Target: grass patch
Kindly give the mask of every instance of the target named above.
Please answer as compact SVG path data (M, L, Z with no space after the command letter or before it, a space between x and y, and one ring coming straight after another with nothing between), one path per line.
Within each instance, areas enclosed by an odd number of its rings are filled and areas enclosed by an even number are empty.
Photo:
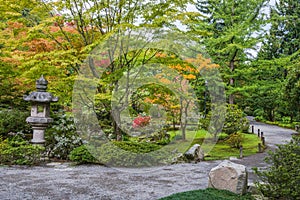
M206 156L206 160L207 160L228 159L230 156L234 156L239 157L239 149L235 148L231 148L226 142L225 140L221 140L217 142L217 143L214 147L211 152L210 151L207 158ZM243 155L246 156L252 155L257 153L258 149L257 148L258 144L260 141L258 137L254 134L243 134L244 138L243 143L242 141L243 149Z
M215 200L254 200L254 199L250 194L242 195L244 196L237 195L229 191L224 190L220 190L209 188L208 189L202 190L196 190L185 192L174 194L170 196L159 199L162 200L192 200L196 199Z
M229 144L226 143L225 139L227 135L223 133L219 135L219 140L210 152L205 152L206 155L205 160L214 160L227 159L232 156L240 157L239 156L239 149L235 148L231 148ZM207 131L203 130L198 130L200 131L188 131L186 135L187 141L185 141L173 139L173 143L169 144L167 148L174 149L176 145L176 147L179 152L185 152L190 147L195 144L202 144L204 140L207 136ZM258 149L257 150L257 146L260 141L260 139L255 135L257 134L247 134L243 133L243 138L244 138L242 143L243 147L243 155L246 156L252 155L257 153ZM176 138L176 135L180 135L180 131L174 131L170 134Z

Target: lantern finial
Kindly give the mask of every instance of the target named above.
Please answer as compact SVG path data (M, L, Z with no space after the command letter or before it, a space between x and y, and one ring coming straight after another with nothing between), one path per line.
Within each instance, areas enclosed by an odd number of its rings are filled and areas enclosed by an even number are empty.
M44 77L42 74L41 76L36 82L36 87L38 92L45 92L47 89L48 82Z

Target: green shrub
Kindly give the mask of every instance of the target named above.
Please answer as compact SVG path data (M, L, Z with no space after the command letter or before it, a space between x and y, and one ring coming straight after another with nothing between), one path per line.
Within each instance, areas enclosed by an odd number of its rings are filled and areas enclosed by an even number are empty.
M238 105L228 104L227 107L226 115L225 116L225 122L223 128L223 132L229 135L235 133L236 133L239 131L248 132L249 126L249 122L246 117L244 113L236 106ZM210 111L205 118L200 120L199 125L200 123L201 128L203 128L207 130L210 124L211 115L212 115Z
M171 140L170 141L171 135L165 130L163 129L159 131L151 134L149 135L143 135L139 137L139 141L146 142L150 142L155 143L159 145L167 145Z
M288 128L289 128L293 129L294 127L294 125L292 124L278 123L277 125L281 127Z
M300 179L300 137L294 137L288 144L278 145L278 149L275 150L275 152L269 152L269 156L266 158L266 162L271 165L269 169L265 171L259 171L256 169L254 170L263 183L257 183L258 188L264 195L273 199L284 199L289 200L300 199L300 189L299 191Z
M255 117L260 116L261 116L263 119L265 115L265 111L262 109L256 109L256 111L255 109L253 113Z
M70 116L63 112L58 112L57 114L53 116L54 120L53 124L51 125L49 129L47 129L45 137L46 139L46 148L49 157L53 157L61 159L68 159L68 156L73 149L82 145L82 143L81 139L77 133L76 132L76 128L74 123L74 119Z
M287 124L291 123L291 118L289 117L282 117L281 121L285 124Z
M226 141L227 145L228 144L233 148L240 148L241 144L242 146L242 142L244 139L243 134L241 133L234 133L233 135L232 133Z
M229 136L228 135L224 133L220 133L219 135L218 133L218 140L220 141L221 140L225 140L229 138Z
M96 163L97 161L93 155L90 152L85 145L82 145L78 147L73 149L70 153L69 156L70 160L78 163L81 164Z
M160 149L162 147L153 143L125 141L120 142L116 141L103 144L98 147L89 147L88 149L91 153L95 158L95 160L88 160L93 162L111 166L120 167L140 167L156 165L160 165L164 164L172 159L174 155L166 150ZM82 163L81 160L86 159L83 157L91 158L87 152L81 148L79 149L77 148L72 151L70 155L70 159L77 162Z
M31 129L29 124L27 123L26 122L26 118L30 116L30 115L29 111L22 111L15 109L9 110L11 109L1 109L0 112L0 136L8 137L7 136L7 134L11 132L16 133L20 132L23 133L31 133Z
M0 137L0 162L1 164L12 165L31 165L39 163L41 159L41 155L45 148L41 146L29 144L29 142L24 139L19 135L15 135L17 136L10 137L4 140L3 141Z
M223 190L219 190L211 188L208 188L204 190L196 190L179 193L171 195L167 197L162 198L159 200L193 200L197 199L202 200L254 200L254 198L249 194L242 196L235 194L229 191Z
M132 152L137 153L148 153L154 151L155 151L161 148L159 145L154 144L146 142L138 142L124 141L122 142L114 141L113 144L123 150Z
M257 121L259 121L264 122L265 120L265 118L264 117L259 115L260 116L256 116L255 119Z
M222 131L228 134L232 134L236 133L241 130L242 131L248 131L249 127L249 123L243 112L237 106L237 105L230 104L227 106L227 110L225 119L225 123Z

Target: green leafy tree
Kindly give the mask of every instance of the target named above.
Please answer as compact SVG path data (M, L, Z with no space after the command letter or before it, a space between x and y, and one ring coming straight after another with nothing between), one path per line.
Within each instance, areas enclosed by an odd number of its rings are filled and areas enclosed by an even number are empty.
M117 1L76 0L42 1L31 0L18 2L12 1L1 1L1 25L1 61L12 64L18 73L12 82L20 86L18 89L23 94L33 90L35 80L43 73L48 79L50 91L61 98L59 104L63 105L66 109L70 109L72 93L73 82L80 69L81 65L89 53L94 48L102 41L108 38L119 31L130 30L140 27L166 27L170 29L177 29L175 21L187 20L192 13L186 12L187 3L191 3L191 0L177 1L170 0L164 1L149 1L143 2L136 0ZM123 72L128 71L136 64L140 64L150 59L153 52L148 54L144 51L140 51L132 54L127 53L123 54L112 50L109 54L111 64L108 68L107 75L97 89L100 94L97 98L101 101L108 103L114 88L118 88L118 80L122 75ZM121 132L117 125L119 123L113 122L113 126L118 139L121 138ZM89 65L92 71L96 70L96 65ZM107 112L112 115L113 111L107 108ZM102 114L107 114L101 109ZM10 86L6 82L5 87ZM10 93L4 95L9 97ZM143 55L147 57L143 60ZM107 117L109 120L113 117ZM111 49L116 48L112 46Z
M286 103L284 104L287 109L288 113L284 113L289 116L290 116L292 122L295 120L300 121L300 60L299 58L293 62L292 61L292 65L288 67L288 72L285 83L285 91L283 95L283 99Z
M296 52L300 49L300 38L299 33L300 29L299 25L300 25L299 17L300 13L300 1L284 0L277 1L275 6L271 8L271 25L272 25L270 33L271 33L271 37L277 40L276 44L273 39L270 42L275 44L274 49L273 47L273 52L277 52L277 55L273 53L272 56L279 58L283 55L291 55Z
M234 103L235 98L243 94L241 88L243 84L243 74L247 65L245 65L246 61L249 61L249 56L247 56L248 49L255 49L259 41L260 33L262 26L265 22L262 10L264 8L266 1L264 0L243 0L239 1L231 0L226 1L220 0L198 0L197 7L204 17L198 24L194 26L195 31L202 33L205 31L206 37L203 37L202 43L213 61L221 66L220 70L222 72L224 81L226 81L227 85L228 100L230 104Z
M249 65L247 81L244 88L247 93L243 100L244 102L239 101L240 104L244 104L244 107L248 106L248 114L258 115L270 121L274 121L276 112L280 109L281 100L281 96L283 92L284 85L283 78L283 71L280 66L286 61L282 60L266 60L258 58L256 61L254 61Z
M85 47L81 52L82 56L87 54L102 41L113 36L117 42L116 46L110 46L111 50L107 54L109 65L106 72L107 76L99 77L94 73L95 78L102 79L97 89L99 93L96 95L100 101L105 103L102 108L97 110L104 110L111 115L106 119L113 119L112 124L117 141L122 139L122 131L119 126L121 122L120 113L125 109L128 104L129 91L123 94L124 96L114 100L126 99L124 102L116 102L116 106L112 109L109 105L113 89L117 93L120 89L128 90L128 82L123 82L127 87L121 89L119 80L124 74L129 79L131 69L138 65L144 64L152 58L155 52L147 50L132 52L128 52L128 45L126 40L130 40L130 33L127 38L121 33L127 29L127 33L135 30L140 27L148 27L159 28L166 27L169 29L176 29L175 20L182 20L190 15L186 11L186 5L192 0L178 1L148 1L142 2L137 0L131 1L100 1L92 0L88 1L78 0L60 0L47 7L50 9L54 8L65 15L57 17L56 23L59 27L61 33L69 44L72 44L73 39L68 34L64 34L63 27L66 22L71 23L75 30L79 33L81 42ZM96 65L90 63L88 68L93 72L97 72ZM120 43L125 48L119 51L115 51ZM75 48L70 45L73 50Z
M222 131L227 134L230 135L236 134L239 132L248 132L249 124L249 122L246 117L242 110L239 109L237 105L233 104L227 104L227 105L226 109L220 109L221 112L226 112L225 115L225 121L223 126L216 126L214 127L222 129L219 131L212 131L213 135L214 133L214 138L216 139L218 135L216 135ZM220 116L222 114L218 113L217 115L213 115L210 111L205 119L200 119L200 124L201 128L203 128L208 129L211 121ZM232 136L233 138L236 136Z
M266 84L272 89L275 87L280 88L281 92L277 92L272 98L277 99L277 106L273 105L273 114L276 109L279 114L290 117L292 122L295 117L299 116L299 49L300 43L299 30L300 23L299 19L300 9L300 3L297 1L281 1L276 1L275 6L271 7L270 18L270 22L271 28L264 41L261 49L258 55L258 59L260 63L259 68L264 71L268 71L271 76L264 77L270 81ZM274 113L273 116L267 119L274 121ZM262 103L266 105L267 101ZM270 66L272 67L270 72Z

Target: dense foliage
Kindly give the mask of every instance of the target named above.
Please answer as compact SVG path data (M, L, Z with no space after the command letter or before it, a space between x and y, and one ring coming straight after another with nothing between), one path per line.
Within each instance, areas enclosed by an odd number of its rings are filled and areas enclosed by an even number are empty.
M0 136L2 136L7 137L9 133L18 133L18 132L26 134L31 133L31 130L29 124L26 123L26 118L31 114L27 111L24 111L16 109L0 109Z
M260 179L261 179L262 183L257 183L259 189L266 197L270 197L272 199L285 199L290 200L295 199L299 199L300 195L299 185L300 181L300 164L300 137L294 137L288 144L278 145L278 149L275 150L275 152L270 152L268 157L266 158L266 162L271 165L266 171L258 171L256 168L256 172Z
M53 115L54 121L50 128L46 131L46 145L45 143L47 153L49 157L53 157L61 159L67 159L70 153L73 149L82 145L82 141L78 134L77 135L75 126L74 122L74 119L66 113L65 113L61 111Z
M20 135L18 134L19 135L11 136L3 141L1 137L0 138L0 164L11 165L30 165L39 164L41 161L42 153L45 149L44 147L37 145L33 145L31 144L25 139Z
M151 117L149 116L144 116L138 115L138 117L133 120L133 126L132 124L133 128L143 127L146 126L150 123Z
M201 41L206 48L207 52L214 62L221 66L222 77L227 86L226 90L228 98L228 102L231 104L235 103L237 98L244 93L242 84L245 80L244 75L247 69L246 62L250 60L252 55L247 55L247 51L251 49L256 49L256 45L259 41L258 33L261 31L265 22L262 10L267 0L242 0L238 1L232 0L197 0L196 6L200 13L204 15L203 20L199 21L195 26L195 30L201 33L202 32L207 32Z
M143 142L121 142L115 141L115 142L103 144L98 147L90 146L81 146L73 150L70 155L70 159L79 163L87 163L89 162L98 163L110 166L123 167L141 167L157 165L162 165L170 162L174 155L166 150L160 149L163 147L156 144Z
M237 105L232 104L228 104L227 107L225 115L225 120L223 128L222 126L222 131L225 133L229 135L238 133L238 131L243 131L247 133L248 131L249 126L249 122L245 115L243 111L239 109ZM210 125L211 119L211 113L210 111L206 117L207 118L200 119L200 124L201 128L203 128L208 129L211 124Z
M70 152L69 157L70 160L75 162L79 164L86 164L91 163L95 164L97 163L97 159L92 155L85 145L83 145L76 148L75 148Z

